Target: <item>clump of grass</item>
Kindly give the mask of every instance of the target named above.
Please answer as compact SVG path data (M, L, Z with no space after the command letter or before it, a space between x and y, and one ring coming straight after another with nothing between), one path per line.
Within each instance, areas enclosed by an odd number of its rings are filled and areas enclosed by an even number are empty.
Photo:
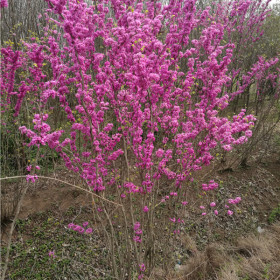
M187 260L186 264L181 266L179 272L171 277L171 279L180 279L184 280L201 279L215 279L216 273L229 259L223 246L215 243L207 246L205 250L201 252L197 251Z

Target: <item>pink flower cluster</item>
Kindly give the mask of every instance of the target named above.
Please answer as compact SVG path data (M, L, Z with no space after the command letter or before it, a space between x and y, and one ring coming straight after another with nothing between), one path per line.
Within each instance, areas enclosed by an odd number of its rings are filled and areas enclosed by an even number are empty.
M202 184L202 189L206 191L213 190L218 188L218 183L215 183L214 180L210 180L208 184Z
M0 8L8 7L8 0L0 0Z
M137 221L134 225L134 234L135 234L133 238L134 241L139 243L143 242L142 241L141 237L143 233L141 229L141 224L138 222Z
M32 181L30 182L35 183L36 180L38 180L38 176L36 174L32 175L28 175L30 174L26 175L26 178L27 182Z
M33 165L30 165L26 167L26 170L29 172L31 172L32 166ZM35 169L40 170L40 167L39 166L35 166Z
M138 186L137 186L131 182L128 182L124 184L124 188L128 189L127 190L127 193L143 193L143 188Z
M68 228L73 230L81 234L85 233L86 234L91 234L93 232L92 228L88 227L87 229L88 223L89 222L85 222L84 221L83 226L73 224L73 223L68 224Z
M237 204L242 200L241 197L237 197L234 199L228 199L228 203L231 204ZM225 208L228 209L227 212L228 215L231 216L232 216L234 212L230 210L228 205L225 205Z
M144 263L143 263L139 265L140 275L139 273L138 279L142 279L144 276L143 272L144 273L146 269L146 268Z
M174 223L176 223L176 222L180 224L180 223L184 224L185 223L184 220L179 218L176 220L175 216L174 218L169 218L170 221Z
M146 206L143 207L143 212L147 213L149 210L150 209Z
M53 251L51 251L48 253L49 257L54 258L56 258L55 252Z
M212 202L209 204L210 208L216 207L216 203L214 202ZM218 214L218 210L215 209L214 212L214 213L217 217ZM205 206L201 205L200 208L201 210L205 210ZM200 215L204 216L207 215L207 214L208 213L204 212Z
M231 204L237 204L241 201L241 197L237 197L234 199L228 199L228 203Z
M231 204L236 204L240 202L241 201L241 197L237 197L234 199L228 199L228 203ZM228 205L225 205L225 208L229 210L227 210L227 215L231 216L233 215L233 211L230 210ZM215 202L211 202L209 206L210 206L210 208L216 207L216 203ZM215 209L214 212L215 215L217 216L219 214L218 210ZM205 206L200 206L200 209L204 210L205 208ZM203 216L207 215L206 211L205 213L204 211L201 215Z

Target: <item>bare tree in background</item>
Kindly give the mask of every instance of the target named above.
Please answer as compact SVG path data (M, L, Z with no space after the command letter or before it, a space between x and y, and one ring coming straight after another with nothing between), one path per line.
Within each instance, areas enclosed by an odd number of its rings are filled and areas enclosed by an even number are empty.
M45 0L8 0L9 4L7 8L1 9L1 45L3 45L5 41L11 40L13 43L15 48L18 48L18 44L20 40L25 38L35 33L37 37L41 35L42 30L40 30L38 25L39 23L38 15L44 11L47 6Z

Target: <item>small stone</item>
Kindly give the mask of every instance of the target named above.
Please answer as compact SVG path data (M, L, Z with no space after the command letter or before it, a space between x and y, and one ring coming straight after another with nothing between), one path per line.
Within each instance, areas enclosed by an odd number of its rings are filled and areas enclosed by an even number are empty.
M174 271L180 271L181 267L181 265L180 264L176 264L174 269L176 270Z
M259 226L258 225L257 230L259 233L262 233L266 230L263 229Z

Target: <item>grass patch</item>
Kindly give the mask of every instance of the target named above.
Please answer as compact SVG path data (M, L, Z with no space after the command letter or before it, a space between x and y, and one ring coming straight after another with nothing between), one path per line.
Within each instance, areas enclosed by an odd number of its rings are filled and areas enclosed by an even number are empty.
M19 219L16 223L16 230L17 234L16 241L12 243L8 273L9 279L81 279L110 279L110 274L109 267L106 261L106 256L108 253L101 238L95 230L91 235L80 234L66 227L71 221L66 219L60 220L51 211L37 214L23 220ZM5 255L7 248L2 246L2 255ZM75 224L82 224L83 221L76 220ZM49 252L54 252L55 257L49 256Z

